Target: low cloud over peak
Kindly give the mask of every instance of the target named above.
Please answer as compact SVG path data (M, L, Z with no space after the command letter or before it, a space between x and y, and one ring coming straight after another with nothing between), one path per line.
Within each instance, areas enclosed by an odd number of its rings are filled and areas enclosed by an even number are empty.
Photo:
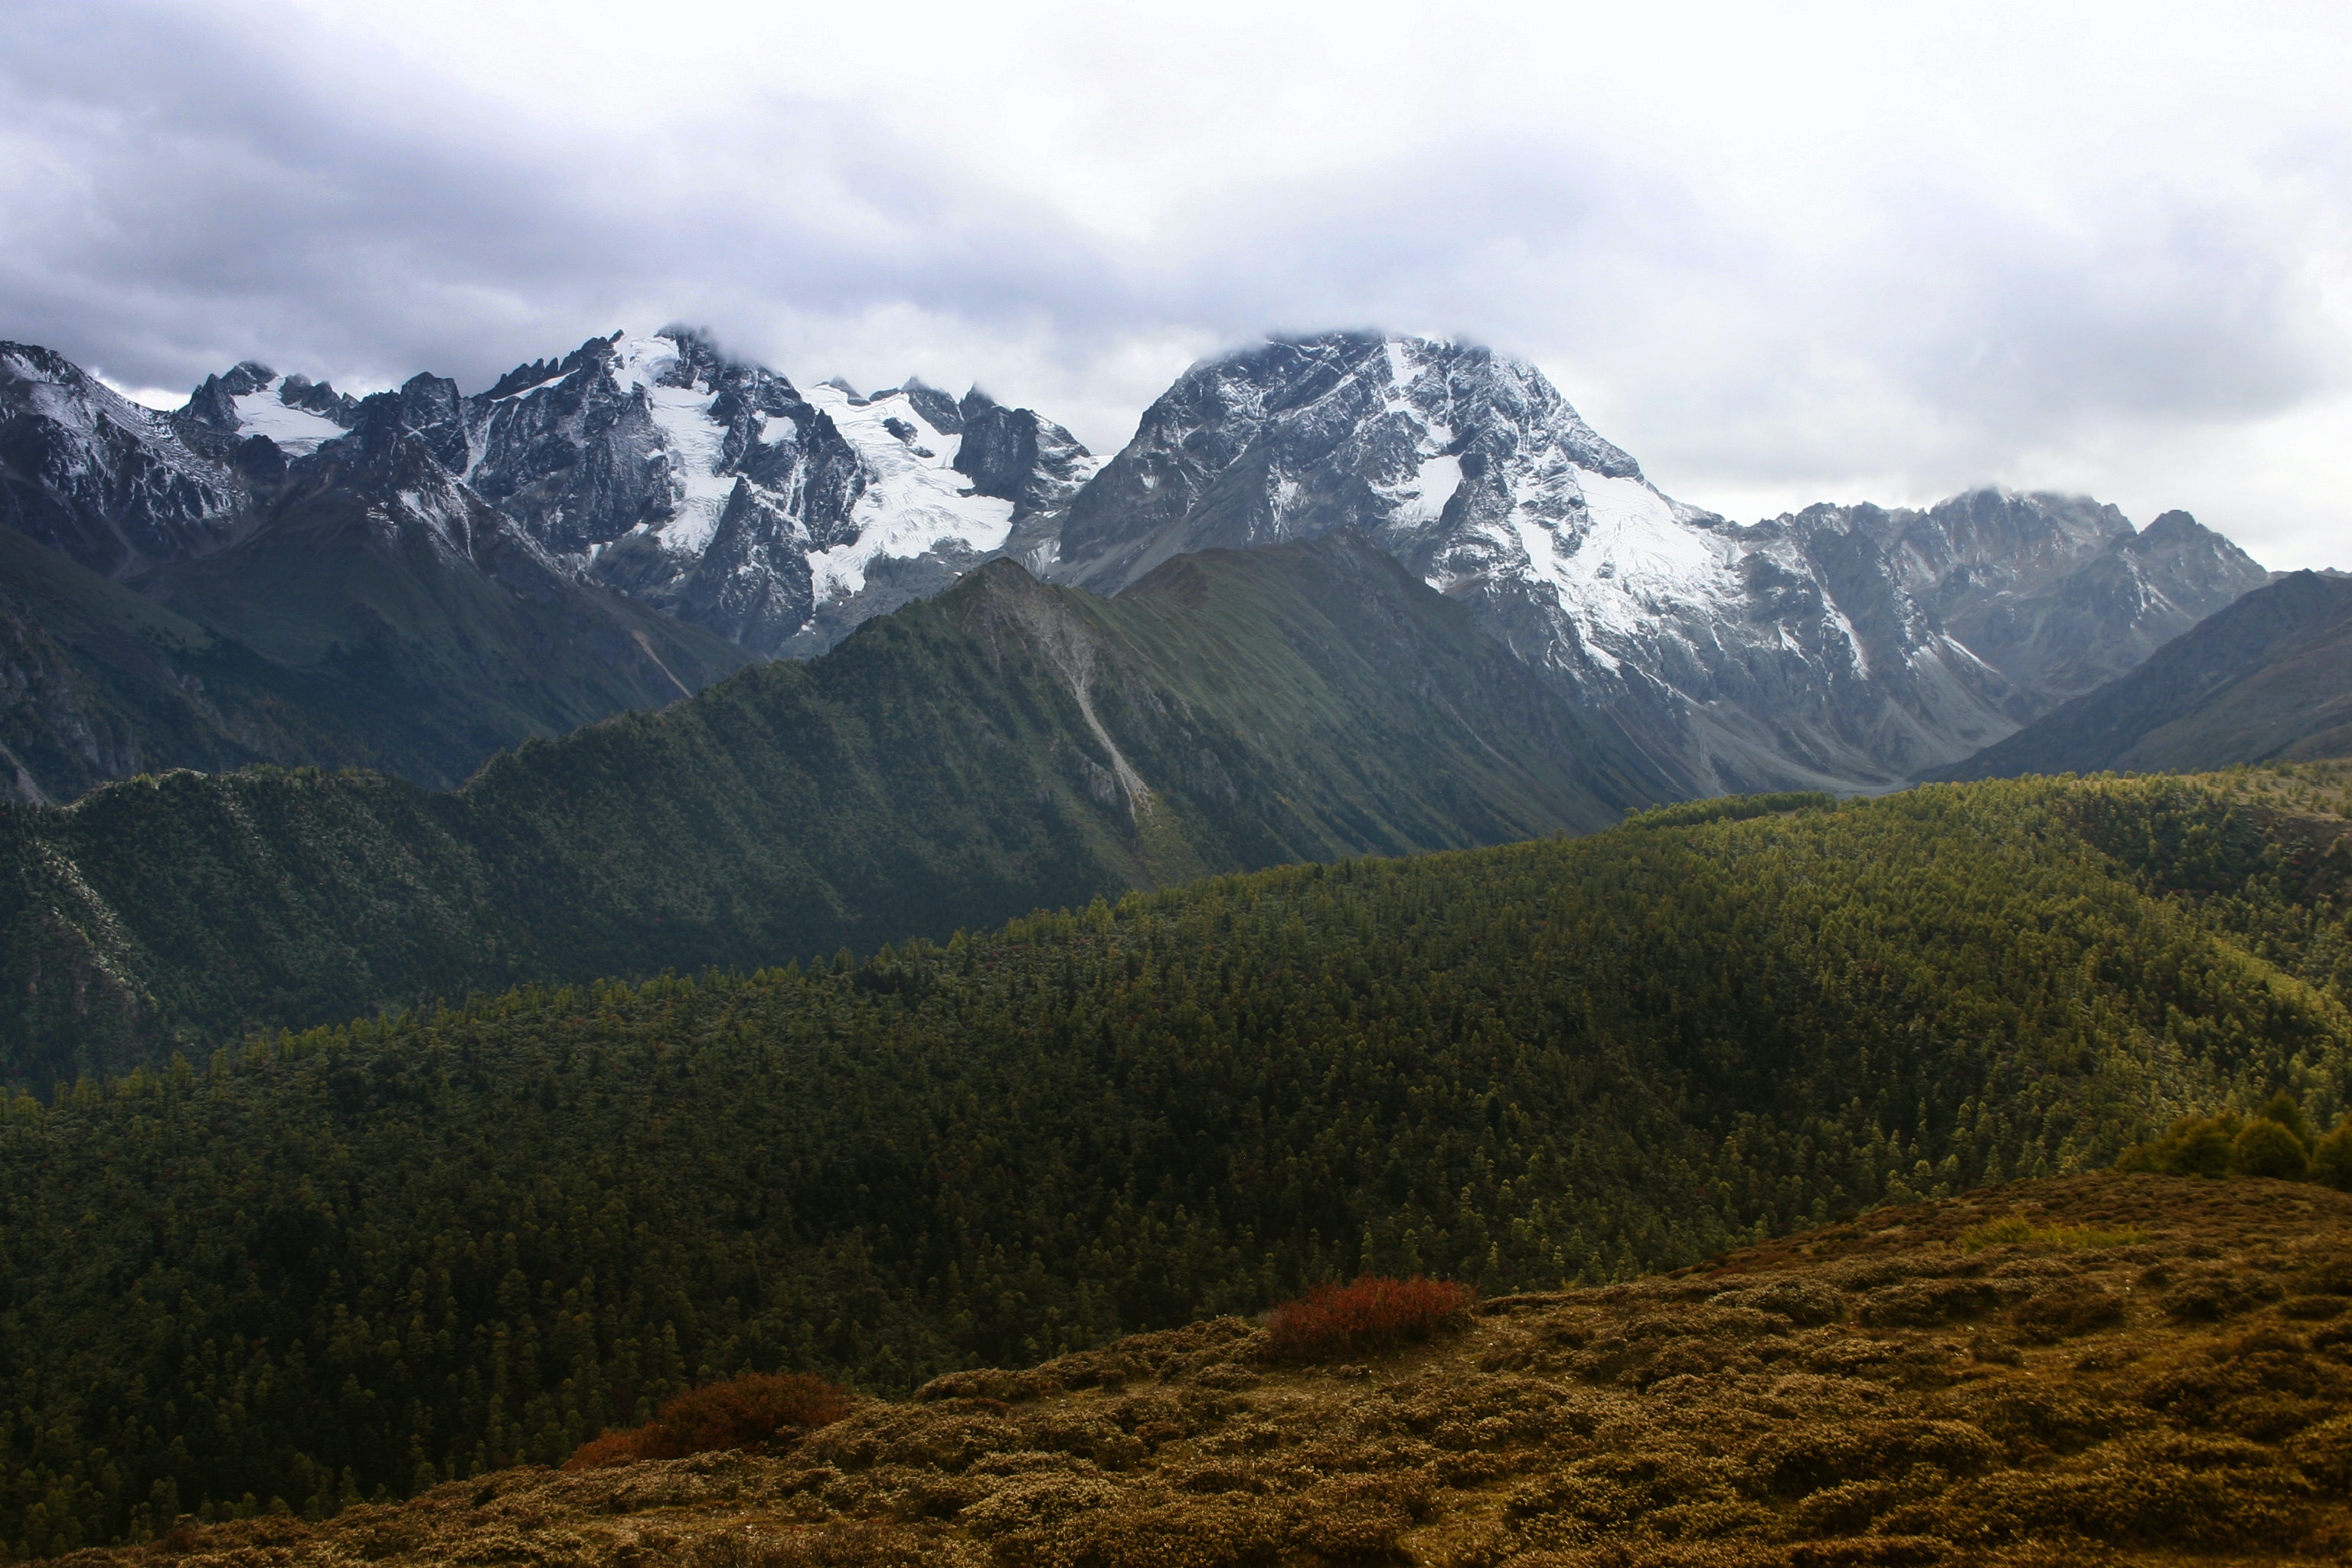
M2185 505L2276 565L2343 564L2336 499L2352 489L2347 443L2346 67L2352 34L2329 15L1973 10L1965 23L1827 7L1765 26L1739 7L1664 17L1469 7L1437 27L1381 12L1201 11L1160 23L910 7L884 17L695 5L535 12L429 4L368 17L331 6L33 5L2 14L0 335L47 343L131 387L182 387L247 356L364 390L431 368L471 386L595 333L689 318L801 381L971 383L1048 412L1103 450L1188 361L1264 331L1358 322L1459 332L1536 360L1672 493L1740 516L1833 499L1921 500L1981 480L2099 493L2141 520Z

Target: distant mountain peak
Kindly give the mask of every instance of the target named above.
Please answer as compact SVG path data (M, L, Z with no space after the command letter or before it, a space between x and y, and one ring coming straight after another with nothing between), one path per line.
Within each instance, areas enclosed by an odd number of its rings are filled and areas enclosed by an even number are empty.
M1190 550L1255 546L1357 526L1429 584L1477 606L1490 631L1586 704L1608 713L1687 791L1887 785L1999 737L2058 698L2105 678L2262 577L2233 546L2197 562L2120 552L2138 537L2120 510L2088 499L1980 487L1924 510L1822 505L1744 528L1658 491L1632 455L1599 435L1535 366L1475 344L1360 330L1276 336L1194 364L1144 414L1136 436L1072 501L1045 566L1054 577L1113 590Z
M2140 531L2140 537L2148 542L2202 542L2221 537L2203 525L2188 510L2174 509L2159 514Z

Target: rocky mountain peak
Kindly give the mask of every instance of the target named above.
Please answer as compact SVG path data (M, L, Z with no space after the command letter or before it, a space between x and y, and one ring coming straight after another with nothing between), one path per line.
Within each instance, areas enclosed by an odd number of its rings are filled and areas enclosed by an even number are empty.
M100 574L121 577L152 563L209 552L236 538L249 521L246 489L226 458L230 441L216 431L202 444L187 438L181 421L136 405L53 351L33 345L0 342L0 521Z
M900 386L913 406L934 429L942 435L960 436L963 430L964 416L956 398L910 375Z
M1662 494L1631 455L1597 434L1537 368L1475 345L1360 331L1272 339L1192 366L1145 413L1136 436L1070 503L1046 568L1057 579L1115 591L1174 556L1208 547L1249 547L1357 526L1419 577L1475 607L1489 630L1584 706L1605 713L1685 792L1890 784L1995 740L2120 659L2128 662L2246 586L2251 562L2150 551L2119 510L2089 499L1980 487L1925 510L1822 505L1744 528Z
M1542 491L1556 509L1575 510L1585 488L1579 477L1648 489L1635 460L1593 431L1536 368L1475 345L1358 332L1275 339L1194 366L1145 413L1136 437L1073 504L1062 535L1061 558L1081 581L1114 588L1174 554L1206 546L1245 547L1349 525L1366 527L1433 582L1476 576L1487 564L1479 552L1440 562L1465 528L1507 529L1523 485Z

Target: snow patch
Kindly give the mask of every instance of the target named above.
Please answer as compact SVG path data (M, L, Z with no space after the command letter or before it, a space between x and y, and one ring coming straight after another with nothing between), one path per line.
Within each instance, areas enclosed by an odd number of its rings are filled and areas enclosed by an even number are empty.
M325 442L340 438L349 433L328 418L310 410L287 405L280 398L284 377L280 376L253 393L233 399L239 432L266 436L289 458L307 456Z
M1666 616L1698 607L1717 615L1732 615L1739 595L1734 551L1675 518L1668 502L1639 479L1608 478L1578 468L1573 477L1584 499L1585 526L1569 529L1516 508L1510 524L1535 578L1557 588L1562 605L1591 635L1589 644L1615 641L1627 649L1639 637L1658 633Z
M807 401L829 416L838 432L860 454L868 479L850 515L857 534L851 542L808 555L816 602L862 592L871 563L882 558L909 559L952 542L982 554L1001 549L1009 536L1013 502L963 493L970 480L949 465L957 444L926 421L903 392L859 405L834 385L822 384L807 389ZM885 421L894 419L914 427L915 441L906 442L887 429Z
M652 421L660 434L672 507L671 516L660 530L664 547L671 551L698 556L712 539L734 487L736 475L722 470L726 427L709 416L718 393L703 381L686 387L659 384L680 360L676 341L663 336L626 338L617 347L611 376L621 394L640 393L646 398Z
M1418 523L1436 521L1463 481L1461 464L1457 457L1441 454L1422 458L1414 479L1390 491L1398 503L1391 521Z

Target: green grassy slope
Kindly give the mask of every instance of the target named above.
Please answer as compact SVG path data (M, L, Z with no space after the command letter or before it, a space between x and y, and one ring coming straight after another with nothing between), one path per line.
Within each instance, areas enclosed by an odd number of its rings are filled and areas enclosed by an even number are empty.
M1605 826L1663 787L1582 731L1575 716L1444 600L1360 541L1338 537L1285 550L1201 558L1130 598L1110 601L1038 584L1008 562L987 567L949 595L870 624L822 660L753 668L664 712L629 715L496 758L462 791L438 797L377 777L310 772L172 776L103 788L68 811L0 816L0 1072L20 1080L147 1060L176 1040L195 1047L262 1024L304 1024L510 983L740 965L993 923L1031 909L1292 859L1448 847Z
M2283 1088L2323 1127L2341 1112L2352 1051L2343 976L2312 969L2344 935L2343 858L2216 786L2026 782L1935 788L1840 807L1652 818L1585 838L1233 877L804 972L513 994L457 1011L316 1031L0 1113L0 1536L49 1498L107 1535L147 1500L305 1499L410 1487L514 1459L557 1459L602 1423L626 1422L683 1384L750 1367L813 1366L890 1391L959 1364L1020 1364L1126 1331L1261 1307L1328 1275L1430 1270L1499 1291L1626 1277L1855 1208L2096 1166L2183 1110L2254 1105Z

